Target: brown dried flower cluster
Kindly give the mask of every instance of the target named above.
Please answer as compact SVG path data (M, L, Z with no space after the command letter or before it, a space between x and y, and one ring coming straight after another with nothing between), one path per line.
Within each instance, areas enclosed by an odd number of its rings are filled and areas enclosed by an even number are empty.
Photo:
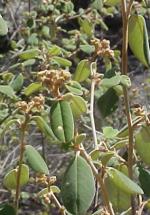
M43 96L42 95L36 96L35 97L31 99L33 100L29 102L23 101L16 102L18 103L16 104L19 109L23 112L25 113L29 113L34 109L37 111L41 111L44 107L45 100Z
M92 45L94 45L95 49L95 51L96 55L100 56L104 58L113 58L114 56L114 51L110 49L110 41L105 39L101 40L100 40L96 38L92 40L91 41Z
M68 72L64 70L44 70L46 71L42 71L38 73L38 76L41 81L42 81L43 85L45 85L50 91L54 97L59 97L60 95L60 90L66 82L70 80L71 74Z

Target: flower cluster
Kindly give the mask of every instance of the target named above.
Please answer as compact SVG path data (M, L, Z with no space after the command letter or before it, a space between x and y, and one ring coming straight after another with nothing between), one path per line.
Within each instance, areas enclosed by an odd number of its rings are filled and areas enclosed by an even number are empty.
M29 102L23 101L16 102L18 103L16 104L17 106L20 110L21 111L25 113L29 113L34 110L39 111L41 111L44 107L45 100L43 96L42 95L36 96L31 99L33 100Z
M72 75L68 72L64 70L44 70L46 71L42 71L38 73L38 76L40 80L41 80L43 85L44 85L50 90L51 94L55 97L59 97L60 95L60 90L66 82L70 80L71 76Z
M93 46L94 44L95 50L96 55L100 56L104 58L113 58L114 56L114 51L110 49L110 41L105 39L101 40L100 40L96 38L95 39L94 38L91 42Z

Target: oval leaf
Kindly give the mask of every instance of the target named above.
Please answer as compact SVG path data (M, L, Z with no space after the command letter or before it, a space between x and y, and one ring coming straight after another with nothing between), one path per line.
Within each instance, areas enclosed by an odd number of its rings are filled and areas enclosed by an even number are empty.
M3 36L7 34L8 32L8 27L6 22L0 14L0 36Z
M70 101L70 103L73 115L75 116L73 117L80 117L82 114L87 112L87 104L86 102L82 97L73 95Z
M33 115L32 120L34 120L39 128L42 132L42 134L43 132L45 136L53 143L56 142L54 143L58 142L58 140L47 123L41 116L34 116Z
M74 215L84 215L90 206L93 200L95 192L95 184L93 175L92 171L90 167L84 159L80 156L76 156L71 162L64 176L61 193L64 205L68 211Z
M126 193L131 194L143 194L143 190L134 182L128 177L124 174L116 169L113 168L109 168L108 173L109 176L111 181L115 184L118 188Z
M0 204L0 215L16 215L16 211L14 207L13 206L6 203L7 204Z
M137 59L141 61L145 66L149 67L150 65L150 51L149 46L148 35L145 20L143 16L139 15L131 15L131 16L129 19L129 45L133 53Z
M84 81L89 77L90 73L90 64L88 60L81 60L76 69L74 76L74 80L79 82L83 82Z
M28 163L33 170L39 173L47 174L48 176L49 172L48 168L45 162L39 153L35 148L30 145L26 145L25 148L25 150L24 155Z
M36 82L32 83L29 85L29 86L24 89L24 94L27 96L29 96L34 93L38 91L42 88L42 83Z
M60 66L69 67L72 65L72 62L68 60L58 56L56 56L52 58L55 62L57 62Z
M139 179L140 183L145 195L148 197L150 197L150 171L147 170L141 167L139 167Z
M39 50L37 49L31 49L24 51L18 55L20 59L25 60L32 59L38 57L39 53Z
M147 164L150 165L150 126L143 126L140 130L136 135L135 138L135 142L136 150L142 160L143 161Z
M53 132L58 139L63 143L67 143L71 141L73 139L74 135L74 121L72 111L69 102L65 101L58 101L60 102L56 102L51 108L50 115L51 127Z
M114 212L119 212L119 214L124 211L128 209L130 206L131 199L131 195L127 193L126 193L116 186L114 186L114 184L112 180L108 177L105 180L105 184L107 188L108 193L110 201L111 201L113 208L116 211ZM119 168L119 171L124 172L122 173L127 174L125 173L127 169L128 168L124 165L121 165L117 168Z
M14 169L8 172L5 176L3 181L4 185L6 188L11 190L12 189L16 189L17 183L17 169L19 168L15 169ZM20 185L21 186L25 185L29 180L29 169L27 165L23 164L22 163L21 170Z
M48 189L49 190L48 188L45 188L43 189L37 194L39 197L43 197L45 194L49 193ZM51 191L54 193L60 193L60 189L56 186L50 186L50 192Z

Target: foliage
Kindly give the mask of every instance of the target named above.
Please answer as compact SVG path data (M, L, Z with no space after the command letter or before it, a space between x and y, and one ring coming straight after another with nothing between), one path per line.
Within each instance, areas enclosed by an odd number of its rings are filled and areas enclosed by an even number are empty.
M142 106L136 105L131 109L130 102L130 91L132 85L128 72L127 49L128 45L135 56L145 67L150 67L149 33L146 24L148 2L138 3L131 0L127 3L114 0L91 0L86 6L78 0L54 0L32 1L27 2L28 10L21 15L22 21L15 20L15 26L19 26L9 39L9 34L14 27L11 23L6 22L7 10L3 10L3 16L0 15L0 56L2 63L0 77L0 135L2 140L5 136L13 138L13 131L9 128L12 126L15 130L19 148L18 158L9 171L4 173L2 186L16 195L12 195L13 205L5 201L0 204L0 214L18 214L22 189L31 183L37 183L41 189L34 198L40 199L48 212L53 204L59 209L59 213L64 215L71 214L76 215L93 214L136 214L137 210L140 214L149 201L150 174L148 168L150 161L150 126L149 115ZM46 138L48 149L54 145L62 149L64 153L70 156L69 164L63 176L63 180L58 186L54 185L57 179L49 170L50 160L46 161L45 157L34 147L34 143L29 141L29 137L35 128ZM111 42L105 38L110 29L106 19L111 16L111 20L117 14L121 14L123 22L122 50L111 48ZM110 125L109 120L113 121L112 114L118 111L118 105L122 99L125 101L121 108L125 110L125 115L122 120L128 121L125 126L117 127L114 122ZM100 132L96 131L94 112L96 98L97 108L100 112L101 121L105 121L105 126L100 128ZM3 7L8 9L11 3L7 2ZM97 29L106 36L103 38ZM41 142L42 151L45 147ZM14 22L15 17L10 13ZM90 145L86 150L90 138Z

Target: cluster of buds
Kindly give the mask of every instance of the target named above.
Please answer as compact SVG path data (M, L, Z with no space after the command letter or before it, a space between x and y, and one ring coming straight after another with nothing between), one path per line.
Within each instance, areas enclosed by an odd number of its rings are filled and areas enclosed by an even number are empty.
M56 181L56 176L50 176L52 177L47 176L44 174L39 174L41 175L37 175L35 181L36 183L43 184L47 186L49 186L55 183Z
M135 104L133 108L133 111L136 116L145 116L146 114L143 106L142 108L139 104Z
M33 110L40 111L43 109L45 101L44 97L41 95L37 96L36 95L33 99L32 97L32 101L29 102L23 101L16 102L18 103L16 105L20 110L21 111L25 113L29 113Z
M59 97L60 95L60 90L66 82L70 80L71 76L72 75L68 72L64 70L44 70L46 71L42 71L38 73L38 78L39 76L40 81L42 81L42 84L46 86L54 97Z
M51 193L49 193L51 192L47 193L43 195L43 199L45 203L46 204L50 204L51 202Z
M95 51L96 55L97 55L104 58L113 58L114 56L114 51L110 49L110 41L105 39L101 40L100 40L96 38L92 40L91 41L92 45L94 45L95 49Z

